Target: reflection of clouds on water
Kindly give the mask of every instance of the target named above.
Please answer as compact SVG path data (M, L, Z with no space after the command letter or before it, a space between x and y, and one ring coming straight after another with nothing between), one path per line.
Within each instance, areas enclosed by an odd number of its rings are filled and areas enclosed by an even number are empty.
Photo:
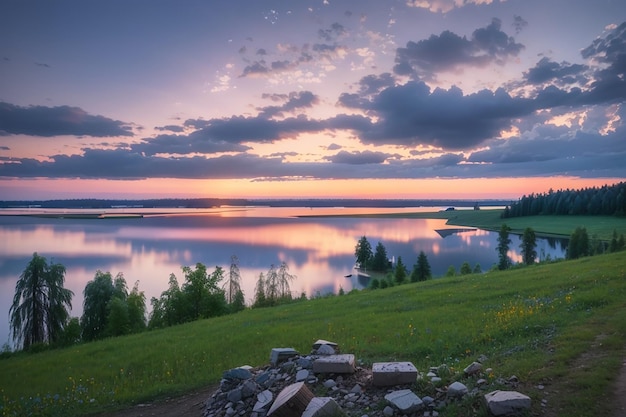
M7 317L16 281L35 251L49 259L67 266L66 287L74 291L72 317L82 314L83 289L88 281L92 280L97 270L123 273L130 287L139 279L139 289L145 293L148 302L153 297L158 297L167 287L170 274L175 273L180 285L185 280L180 267L204 263L211 272L218 265L228 271L231 255L238 255L244 294L248 304L252 301L259 274L267 272L271 264L279 265L284 260L297 278L290 286L295 297L304 292L309 296L338 293L340 288L347 292L367 286L370 280L357 276L353 269L355 245L360 237L366 235L374 249L379 241L383 243L390 257L399 258L411 270L420 251L426 252L434 276L442 276L451 264L458 269L465 260L473 266L478 263L485 271L497 262L497 233L477 230L449 235L444 239L435 231L445 227L444 220L345 217L299 218L284 216L286 209L277 209L281 217L270 217L272 210L264 207L262 217L256 219L251 211L240 212L244 217L205 215L96 220L13 217L0 217L0 313ZM539 239L537 251L555 258L563 256L563 250L558 242ZM519 237L512 235L511 257L519 260ZM8 322L0 321L0 340L8 331Z

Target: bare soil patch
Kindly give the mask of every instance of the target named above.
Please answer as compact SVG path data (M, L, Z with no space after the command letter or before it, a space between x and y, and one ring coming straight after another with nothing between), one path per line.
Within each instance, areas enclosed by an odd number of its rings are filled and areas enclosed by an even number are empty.
M177 397L168 398L149 403L138 404L130 408L112 412L97 414L91 417L202 417L206 400L211 396L216 389L218 385L212 385L207 387L187 393Z

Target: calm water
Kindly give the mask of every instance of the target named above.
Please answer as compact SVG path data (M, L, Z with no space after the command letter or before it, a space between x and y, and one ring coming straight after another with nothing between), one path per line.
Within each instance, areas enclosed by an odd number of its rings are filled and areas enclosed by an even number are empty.
M450 229L443 220L426 219L300 218L296 215L396 212L437 211L440 207L399 209L285 208L228 208L200 211L190 214L151 215L133 219L51 219L28 217L0 216L0 345L9 339L8 313L17 279L35 252L67 267L66 287L74 291L72 316L80 316L82 312L82 291L97 270L123 273L130 288L138 279L140 290L144 291L148 300L166 289L170 273L174 273L181 284L184 280L180 267L201 262L212 271L217 264L228 271L232 254L238 256L244 294L250 304L259 274L284 261L297 278L290 286L295 297L304 292L309 296L363 288L367 282L353 274L355 244L365 234L374 249L379 241L383 243L390 257L402 257L403 263L411 270L420 250L426 252L434 275L443 275L451 264L458 269L465 260L473 267L478 263L485 271L497 262L497 233L471 229L458 233L443 233L440 229ZM562 242L539 239L537 250L540 257L564 257ZM510 258L520 262L519 238L512 235Z

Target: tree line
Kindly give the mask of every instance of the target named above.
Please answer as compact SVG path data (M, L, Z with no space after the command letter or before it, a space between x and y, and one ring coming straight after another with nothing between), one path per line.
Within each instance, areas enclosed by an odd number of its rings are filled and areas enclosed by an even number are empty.
M536 215L598 215L621 216L626 215L626 182L621 182L617 184L573 190L568 189L556 191L550 190L546 193L525 195L517 201L505 207L501 217L507 218Z
M149 301L153 310L147 315L146 298L137 281L130 291L123 272L113 276L110 272L96 271L94 278L87 283L83 291L83 313L81 317L70 317L74 293L64 287L66 269L62 264L50 262L35 252L17 281L12 304L9 311L11 335L17 349L35 351L49 347L61 347L73 344L129 334L237 312L246 308L245 298L241 286L241 277L238 258L232 255L228 272L218 265L211 273L203 263L196 263L195 267L182 266L183 280L181 285L174 273L170 275L167 289ZM277 267L272 264L267 273L259 275L252 307L263 307L272 306L293 300L289 284L296 278L289 270L288 265L284 261Z

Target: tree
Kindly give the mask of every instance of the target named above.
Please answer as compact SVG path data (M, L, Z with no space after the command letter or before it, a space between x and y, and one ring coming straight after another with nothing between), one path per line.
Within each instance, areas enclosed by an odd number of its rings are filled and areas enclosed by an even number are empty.
M499 232L498 240L498 244L497 248L499 261L498 264L498 269L503 270L508 269L511 263L508 257L509 246L512 240L509 237L510 228L506 224L502 224L501 228Z
M355 254L357 267L360 268L366 269L369 265L373 257L372 247L366 237L367 236L362 236L359 240L355 248Z
M289 273L289 267L284 260L281 264L277 273L277 281L279 292L280 298L285 299L291 299L290 283L297 277Z
M520 245L522 256L523 261L525 265L530 265L534 264L537 257L536 244L536 235L533 229L528 227L523 231L522 241Z
M81 317L82 336L85 341L95 340L105 336L105 333L111 332L118 333L107 328L110 311L109 303L114 297L123 301L128 296L126 282L122 273L118 273L114 281L110 272L103 272L99 270L95 274L94 279L86 284L84 291L83 314ZM119 311L117 309L115 313L117 319Z
M589 253L589 238L585 227L577 227L570 237L570 238L567 250L567 259L576 259L580 257L587 256Z
M146 298L144 292L138 290L139 281L136 281L131 291L126 298L127 310L128 312L129 328L130 333L136 333L145 330L146 326Z
M46 259L35 252L16 284L13 302L9 310L12 337L17 344L26 350L34 344L39 343L53 343L59 340L68 321L73 292L63 287L66 269L63 265L54 263L48 264Z
M404 264L403 264L401 256L399 256L398 259L395 269L394 274L394 276L396 283L400 284L404 283L407 277L407 270Z
M469 263L470 262L464 262L461 266L460 270L460 274L463 275L467 275L472 273L472 269Z
M264 307L267 305L267 301L265 289L265 281L264 274L261 272L257 281L255 289L255 299L253 305L255 307Z
M477 263L474 267L472 273L477 274L478 274L482 273L482 269L479 263Z
M414 266L411 276L411 281L414 282L420 281L424 281L431 278L431 268L426 255L423 251L420 251L416 264Z
M372 261L371 267L374 271L385 272L389 267L389 261L386 249L382 243L378 242Z
M446 277L454 277L456 274L456 269L454 265L450 265L446 273Z
M236 255L231 255L231 263L229 271L228 279L225 284L226 299L229 304L233 303L235 298L236 294L241 291L241 277L240 270L238 265L239 261Z

